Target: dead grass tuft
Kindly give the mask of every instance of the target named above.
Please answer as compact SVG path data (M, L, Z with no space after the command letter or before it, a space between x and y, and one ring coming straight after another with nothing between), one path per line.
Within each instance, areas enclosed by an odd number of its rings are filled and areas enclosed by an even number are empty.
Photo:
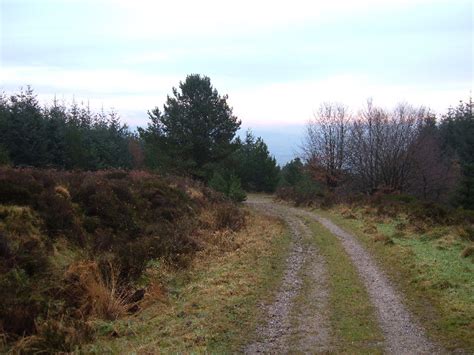
M474 242L474 227L469 225L465 225L467 226L458 227L457 230L457 232L459 236L462 240L473 242Z
M188 187L186 190L186 192L191 199L200 200L204 199L204 195L201 191L197 189L192 187Z
M348 206L343 206L340 210L341 215L345 218L348 219L357 219L357 217L354 213L352 209L347 207Z
M367 225L363 228L363 232L369 234L374 234L378 232L377 228L376 226L372 224L369 224Z
M373 238L374 241L377 242L381 242L386 245L392 245L394 244L393 240L389 237L385 235L381 234L376 234Z
M76 300L78 312L84 317L95 317L110 320L114 320L127 313L130 306L126 300L131 296L118 286L118 269L109 263L106 275L102 274L97 263L93 261L81 261L71 264L65 274L65 279L70 300Z
M467 245L461 253L461 256L465 258L469 257L473 257L474 259L474 245L469 245L468 247Z
M56 194L67 200L69 200L71 197L69 190L64 186L62 185L57 185L54 190Z

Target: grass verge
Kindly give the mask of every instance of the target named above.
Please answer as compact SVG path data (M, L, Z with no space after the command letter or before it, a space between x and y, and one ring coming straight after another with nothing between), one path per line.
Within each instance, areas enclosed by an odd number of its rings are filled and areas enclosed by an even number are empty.
M282 276L290 239L283 225L276 220L250 212L247 227L235 234L226 236L232 239L232 248L227 247L224 252L218 245L201 251L187 271L168 273L166 277L166 291L157 291L151 305L135 316L113 322L97 324L103 335L95 342L84 347L83 351L96 353L111 352L164 353L199 352L232 352L239 351L243 345L253 339L253 331L262 317L259 302L272 299L272 293Z
M350 218L344 217L337 208L327 211L317 210L320 214L329 218L346 230L352 232L375 257L389 277L404 294L407 304L427 330L430 337L440 343L449 351L463 350L469 353L474 351L474 262L460 256L464 244L456 241L454 228L432 228L418 234L409 226L401 233L397 227L408 223L402 218L380 218L369 215L365 217L362 211L353 210Z

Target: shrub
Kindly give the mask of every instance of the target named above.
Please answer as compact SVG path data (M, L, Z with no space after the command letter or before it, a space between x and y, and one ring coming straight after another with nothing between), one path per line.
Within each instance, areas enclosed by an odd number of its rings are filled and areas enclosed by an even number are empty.
M287 185L283 185L278 188L276 192L277 197L281 199L294 202L297 205L311 205L319 202L322 207L328 207L333 204L333 196L325 193L321 185L317 182L312 180L308 175L304 174L299 179L295 181L294 185L289 186Z
M389 201L400 202L407 204L413 203L417 201L416 197L412 196L413 195L401 194L390 194L386 196L386 199Z
M246 193L242 188L240 179L234 174L229 175L227 181L219 172L214 172L212 177L209 182L209 187L212 189L225 195L235 202L243 202L246 198Z
M48 257L49 251L46 240L41 237L40 230L41 224L38 216L27 207L19 207L15 206L7 207L0 205L0 237L2 248L2 253L0 261L1 269L7 271L14 268L19 268L24 271L29 275L44 272L48 264Z
M28 205L42 192L42 185L30 175L27 170L17 170L5 168L0 170L0 204L23 205Z
M35 279L29 275L23 268L14 267L0 276L0 296L2 300L0 304L0 329L10 335L28 335L33 334L36 328L35 323L37 317L46 313L48 300L37 292L37 284L41 284L41 280Z
M245 200L246 199L246 195L244 190L242 189L240 180L237 176L233 175L231 175L228 185L229 185L227 194L230 199L235 202L241 202Z
M77 238L82 235L80 226L76 225L77 223L74 210L70 200L59 194L55 190L46 190L39 195L35 204L44 222L44 225L47 230L49 235L53 237L59 234L69 235L74 234L74 238ZM78 238L77 240L82 240L82 238Z
M220 173L216 172L214 172L211 179L209 181L208 186L212 189L218 192L220 192L226 195L228 190L228 186L227 182Z
M462 227L460 233L461 238L466 240L469 241L474 242L474 227L469 225Z
M37 325L37 335L29 345L29 349L23 349L27 351L29 350L38 353L47 353L70 352L74 351L79 344L92 340L92 329L87 323L69 318L65 319L47 319Z
M231 203L227 203L229 204L221 205L216 207L216 225L218 229L225 229L238 230L244 226L245 222L245 216L244 212Z

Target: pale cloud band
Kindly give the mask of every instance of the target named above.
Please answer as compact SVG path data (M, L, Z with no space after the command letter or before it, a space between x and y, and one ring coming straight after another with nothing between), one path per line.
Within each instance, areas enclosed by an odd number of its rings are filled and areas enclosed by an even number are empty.
M146 124L146 110L163 104L172 87L190 73L202 73L210 76L215 86L222 94L228 93L236 114L248 125L269 125L302 124L310 118L315 108L323 101L341 101L357 110L370 96L379 104L390 107L401 101L428 106L441 113L461 99L467 99L472 89L472 6L470 1L283 1L241 1L237 2L205 1L180 2L168 1L65 1L1 0L2 12L0 87L9 92L30 83L43 101L51 99L55 94L68 100L88 101L93 108L114 107L131 126Z

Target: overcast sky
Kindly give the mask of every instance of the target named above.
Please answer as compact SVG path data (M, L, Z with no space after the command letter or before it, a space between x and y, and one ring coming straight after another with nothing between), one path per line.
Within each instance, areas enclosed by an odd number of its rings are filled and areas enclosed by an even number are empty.
M309 1L294 0L288 1L199 1L1 0L1 45L0 88L7 92L14 92L21 86L31 84L44 103L56 94L59 98L89 101L93 108L115 108L131 126L145 125L147 109L162 105L173 87L189 73L207 74L220 93L229 95L229 101L245 126L270 127L304 124L322 101L341 101L356 109L370 96L378 104L389 107L401 101L428 106L441 113L449 106L469 97L473 81L473 12L471 1L456 0L436 1L417 0Z

